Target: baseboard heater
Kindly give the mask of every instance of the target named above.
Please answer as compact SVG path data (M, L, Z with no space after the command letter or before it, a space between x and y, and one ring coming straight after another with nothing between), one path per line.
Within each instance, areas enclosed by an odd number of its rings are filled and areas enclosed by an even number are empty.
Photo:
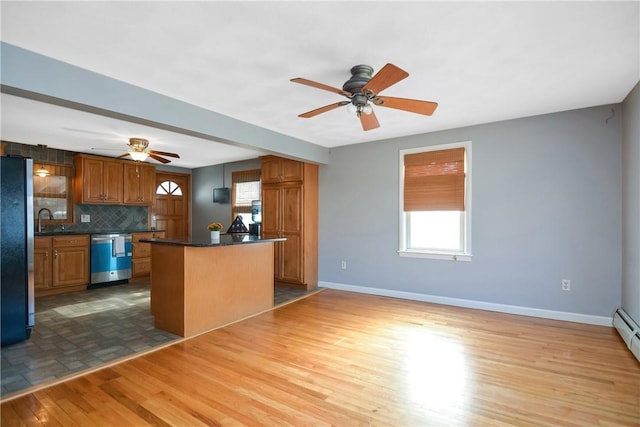
M614 313L613 324L616 329L632 353L640 362L640 328L628 314L621 308L620 308Z

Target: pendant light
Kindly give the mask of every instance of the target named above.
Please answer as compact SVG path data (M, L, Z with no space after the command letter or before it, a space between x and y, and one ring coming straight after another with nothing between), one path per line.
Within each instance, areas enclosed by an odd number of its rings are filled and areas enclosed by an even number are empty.
M40 148L41 153L41 167L35 171L35 174L41 177L45 177L50 175L50 173L44 166L44 162L43 164L44 159L44 155L43 153L47 146L42 144L37 144Z

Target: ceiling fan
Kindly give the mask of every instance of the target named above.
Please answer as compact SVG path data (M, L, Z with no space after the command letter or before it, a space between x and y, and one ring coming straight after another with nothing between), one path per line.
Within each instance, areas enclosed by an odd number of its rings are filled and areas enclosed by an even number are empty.
M380 126L371 104L378 106L402 110L430 116L435 110L438 104L434 102L384 96L377 95L383 90L409 76L407 72L388 62L377 74L373 75L373 67L366 65L357 65L351 68L351 78L345 82L342 89L337 88L302 78L295 78L290 81L343 95L350 101L341 101L298 115L303 118L309 118L342 106L348 106L347 108L356 113L360 119L363 130L366 131L377 128Z
M130 138L127 145L129 148L126 153L123 154L117 157L122 158L128 156L133 160L142 162L148 157L165 164L171 161L160 156L164 156L176 158L180 158L179 154L152 150L148 150L149 142L147 139L139 138Z

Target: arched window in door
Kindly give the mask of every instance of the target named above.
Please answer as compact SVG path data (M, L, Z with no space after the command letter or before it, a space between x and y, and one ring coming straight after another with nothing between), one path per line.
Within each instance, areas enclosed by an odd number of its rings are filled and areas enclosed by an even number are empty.
M156 190L156 194L161 195L169 195L180 196L182 195L182 191L179 185L172 181L164 181L158 186Z

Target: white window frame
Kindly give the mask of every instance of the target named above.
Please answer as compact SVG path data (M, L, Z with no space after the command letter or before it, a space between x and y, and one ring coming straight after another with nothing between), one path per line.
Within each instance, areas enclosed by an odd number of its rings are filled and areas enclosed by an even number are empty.
M459 261L471 261L472 257L471 248L471 220L472 216L471 212L472 202L472 141L461 141L463 142L449 143L409 149L399 150L399 247L398 254L402 257L422 258ZM405 155L431 151L454 149L457 148L465 148L465 206L463 238L463 251L427 250L407 248L407 222L404 210L404 159Z

